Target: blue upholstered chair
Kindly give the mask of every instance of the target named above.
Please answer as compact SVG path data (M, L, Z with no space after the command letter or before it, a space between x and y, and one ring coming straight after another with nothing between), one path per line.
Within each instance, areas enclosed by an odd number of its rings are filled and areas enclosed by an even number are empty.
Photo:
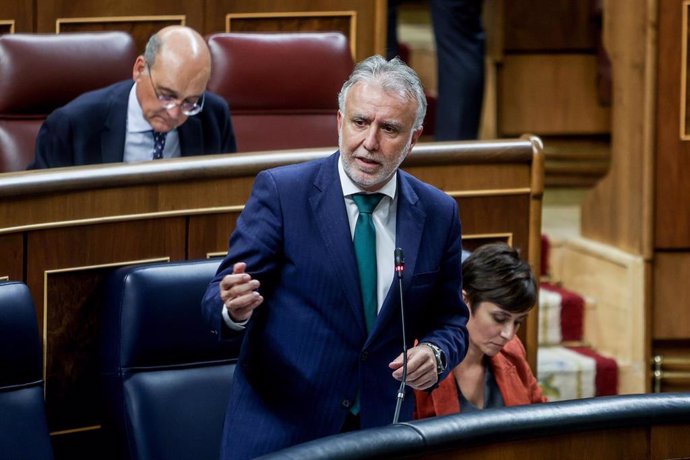
M53 455L45 411L42 363L42 355L36 317L35 309L31 295L26 285L20 282L1 282L0 287L0 457L6 459L52 459Z
M208 329L201 315L200 300L219 263L218 259L132 266L117 270L107 280L104 306L102 356L106 411L105 430L118 436L122 458L141 459L218 459L223 422L239 344L218 342Z

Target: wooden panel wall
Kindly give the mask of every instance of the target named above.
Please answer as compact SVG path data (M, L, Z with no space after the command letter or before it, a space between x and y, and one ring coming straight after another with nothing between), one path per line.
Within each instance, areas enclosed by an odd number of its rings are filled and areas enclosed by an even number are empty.
M240 1L206 0L206 22L205 29L209 31L284 31L291 30L308 31L312 30L325 31L341 31L347 36L356 35L356 44L353 50L356 62L373 54L381 54L385 53L386 14L387 0L350 0L346 2L331 0L289 0L278 2L271 0L246 0Z
M354 59L359 60L373 54L385 54L385 45L387 0L283 0L279 2L272 0L205 0L201 2L191 2L179 0L155 0L143 2L134 0L119 0L107 2L95 2L91 0L36 0L32 2L21 0L4 0L0 16L0 33L49 33L78 31L121 30L131 33L142 50L148 37L157 30L169 24L182 24L190 26L204 35L227 31L231 23L233 31L340 31L352 39Z
M138 49L142 54L149 37L154 33L164 27L172 25L187 25L185 15L143 15L141 16L117 17L108 18L98 17L74 18L61 18L57 20L55 27L55 33L106 31L116 30L128 32L134 39Z
M612 60L614 93L612 107L612 154L614 158L608 175L597 184L584 201L582 209L582 236L619 248L630 253L651 257L652 246L651 241L652 192L651 162L653 151L653 128L655 109L653 101L655 62L655 51L653 47L655 36L654 11L647 10L650 2L644 0L632 0L624 4L620 2L607 2L604 17L604 40Z
M690 253L686 251L680 252L658 252L655 256L653 277L654 281L653 315L652 319L653 331L653 338L659 340L677 339L684 340L690 340L690 282Z
M498 439L494 442L479 446L469 447L460 447L455 451L422 457L428 460L469 460L542 459L557 458L561 460L574 460L583 458L583 452L587 452L587 460L601 460L614 458L649 459L649 430L642 428L630 428L626 429L607 430L573 433L539 438L504 441Z
M690 107L687 102L687 98L690 94L688 52L688 41L690 37L688 30L687 21L690 14L690 5L679 0L665 0L660 2L659 17L659 50L656 129L657 131L655 167L654 223L654 246L659 249L690 249L690 220L679 216L690 216L690 182L687 175L690 170L690 133L687 128L690 118ZM685 61L681 61L684 51Z
M604 78L606 66L600 49L601 37L601 18L595 2L575 0L540 0L522 1L500 0L496 2L485 2L485 22L489 38L499 38L488 43L487 58L492 63L487 72L487 90L484 95L495 107L495 129L499 136L509 136L527 132L537 133L546 143L546 185L588 187L605 175L609 162L611 110L606 103L610 97L609 79ZM486 128L487 122L492 110L484 110L483 120Z
M585 457L589 460L606 460L614 458L659 460L674 458L686 458L690 450L690 439L685 434L690 427L688 424L671 425L660 425L628 428L614 428L591 431L573 432L547 436L509 440L496 439L491 442L475 444L468 441L467 446L458 445L455 449L440 454L419 456L427 460L477 460L540 459L578 460Z
M187 2L176 0L153 0L144 2L133 0L119 0L115 2L95 2L88 0L36 0L37 7L36 18L36 33L55 33L58 20L69 20L82 25L93 23L100 25L105 29L127 30L141 22L155 21L158 17L177 16L183 16L187 25L188 25L203 33L203 11L196 2Z
M590 52L596 48L596 39L597 35L592 6L594 2L578 0L531 0L527 1L505 1L503 6L505 18L504 35L505 51L509 53L519 53L523 52L532 53L539 51L547 52L552 51L561 52L566 49L571 51ZM554 20L554 18L567 18L567 20Z
M643 282L648 324L644 341L649 353L648 362L655 356L670 358L687 366L690 361L690 337L687 277L690 272L690 224L686 217L690 212L690 185L686 178L690 163L690 139L688 111L688 45L690 38L687 27L690 14L688 1L680 0L635 0L624 6L618 2L605 3L605 42L612 58L614 84L612 169L584 201L582 212L582 233L586 237L643 257L646 267L645 275L627 288L633 290ZM673 383L654 380L654 387L662 390L690 388L690 372L671 369L666 375L674 377ZM603 280L599 289L607 289Z
M12 234L10 235L0 235L0 259L7 262L3 264L5 269L0 269L0 279L4 279L19 280L24 279L24 240L22 234Z
M2 0L2 6L0 9L0 33L27 33L34 32L33 24L33 20L35 13L34 2L22 0Z
M499 73L501 80L499 91L499 124L502 134L507 135L528 132L538 132L542 135L578 135L607 134L610 129L610 109L601 105L597 98L596 76L597 56L584 54L531 54L527 55L506 55Z

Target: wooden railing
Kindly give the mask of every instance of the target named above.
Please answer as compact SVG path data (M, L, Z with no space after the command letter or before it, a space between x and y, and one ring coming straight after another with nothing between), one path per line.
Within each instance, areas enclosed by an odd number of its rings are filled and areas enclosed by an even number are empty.
M685 357L666 357L662 355L655 355L652 360L652 388L655 393L661 392L664 384L675 384L687 386L690 385L690 359Z
M620 459L677 459L690 457L690 396L686 393L656 394L610 396L485 410L464 414L456 414L331 436L295 446L261 457L262 460L286 459L313 460L377 459L480 460L521 459L597 460Z

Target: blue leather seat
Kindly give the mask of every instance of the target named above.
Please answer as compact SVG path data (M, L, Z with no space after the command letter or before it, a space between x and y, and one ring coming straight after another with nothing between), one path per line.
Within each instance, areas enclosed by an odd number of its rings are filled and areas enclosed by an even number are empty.
M35 309L31 295L26 285L20 282L2 282L0 286L0 457L8 459L53 459L53 454L45 410L42 356Z
M239 343L220 343L210 333L201 315L200 300L219 263L218 259L132 266L116 270L108 279L105 287L106 297L103 314L102 359L106 409L104 428L118 437L121 450L118 457L136 459L218 459L224 416L230 391Z

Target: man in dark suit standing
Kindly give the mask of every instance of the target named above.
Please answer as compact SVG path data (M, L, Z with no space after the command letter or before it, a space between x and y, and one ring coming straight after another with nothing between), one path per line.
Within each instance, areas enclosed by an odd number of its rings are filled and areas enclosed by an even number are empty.
M36 140L35 158L29 169L118 162L133 162L172 157L234 152L236 147L228 106L222 98L205 91L210 74L211 62L210 53L204 39L192 29L182 26L169 26L154 34L147 44L145 53L136 58L133 68L133 80L123 81L105 88L86 93L51 114L42 125Z
M482 22L482 14L483 0L430 0L429 4L436 47L438 88L434 138L439 141L477 139L479 135L484 91L485 71L484 67L485 45L486 38ZM398 8L405 0L388 0L387 56L392 57L399 53L397 28L398 20Z
M430 6L437 52L438 86L438 95L435 132L435 141L478 139L479 134L484 90L485 72L484 66L485 46L485 34L482 22L482 12L483 0L430 0Z
M431 388L462 360L466 350L468 311L461 298L461 228L456 202L443 192L397 169L419 139L427 103L417 74L398 59L388 61L376 55L360 62L340 92L338 113L339 151L324 159L263 171L256 178L253 191L230 239L229 251L204 297L201 308L213 334L224 340L242 337L243 341L226 417L222 445L222 459L245 459L326 435L392 423L403 370L400 298L394 274L394 248L403 248L407 264L402 281L408 354L407 394L400 412L400 420L410 420L414 406L413 389Z

